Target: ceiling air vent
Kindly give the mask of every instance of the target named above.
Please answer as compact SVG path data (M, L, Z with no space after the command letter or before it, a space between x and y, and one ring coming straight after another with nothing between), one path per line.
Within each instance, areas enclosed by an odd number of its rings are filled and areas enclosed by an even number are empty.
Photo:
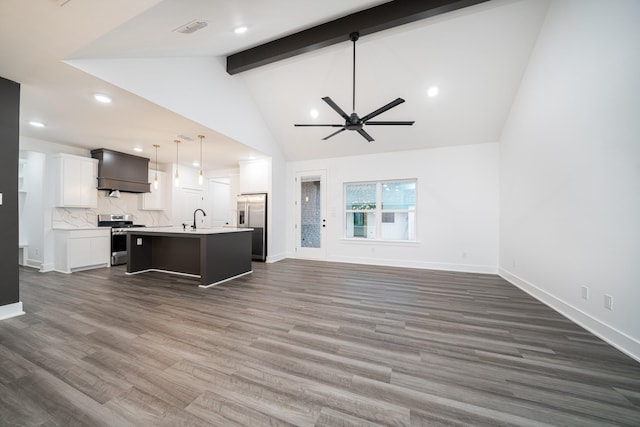
M207 26L208 24L207 22L199 20L194 20L177 28L172 31L184 34L189 34L197 31Z
M59 6L63 6L67 4L71 0L53 0L53 2Z

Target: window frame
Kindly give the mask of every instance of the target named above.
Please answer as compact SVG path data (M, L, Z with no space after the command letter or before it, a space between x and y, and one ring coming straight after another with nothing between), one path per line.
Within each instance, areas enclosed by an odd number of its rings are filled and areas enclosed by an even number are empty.
M418 234L417 230L418 178L404 178L402 179L391 179L367 181L363 181L343 182L343 189L343 240L351 242L367 242L390 243L416 243ZM415 188L415 203L412 208L402 209L384 209L382 197L383 184L413 183ZM397 220L397 213L406 213L408 220L413 214L413 238L411 238L411 232L408 231L408 239L388 239L382 238L383 214L387 214L392 213ZM347 189L349 185L362 185L365 184L376 184L376 197L374 209L347 209ZM347 236L348 227L347 214L360 214L373 213L375 218L375 237L371 238L364 236ZM411 223L407 226L411 227Z

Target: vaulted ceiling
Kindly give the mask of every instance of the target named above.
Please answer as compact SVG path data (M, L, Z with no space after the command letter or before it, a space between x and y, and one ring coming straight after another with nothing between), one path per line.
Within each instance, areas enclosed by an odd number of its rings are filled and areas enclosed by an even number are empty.
M143 154L153 158L153 144L161 144L160 162L172 162L175 154L171 142L182 134L194 139L204 133L209 167L228 167L259 153L256 147L212 126L198 115L172 111L170 106L157 104L135 94L136 90L109 79L99 72L87 73L72 65L74 61L125 60L207 57L219 58L220 68L228 55L385 2L366 0L307 2L297 0L245 1L211 0L112 0L105 2L98 0L1 0L0 5L0 76L22 83L21 132L23 136L85 148L106 147L130 153L135 145L144 149ZM543 20L549 2L537 0L495 0L364 36L357 43L356 110L361 116L401 96L407 102L379 116L379 120L416 120L414 127L368 127L376 142L368 143L355 132L344 132L327 141L320 140L331 132L330 128L294 128L293 123L341 123L341 118L320 99L328 95L349 114L351 109L352 43L347 41L234 75L247 90L270 137L279 144L287 160L298 160L497 141ZM209 25L189 35L172 31L191 20L203 20ZM196 142L181 145L184 162L198 158L198 147ZM107 93L114 99L110 105L98 105L92 98L94 93ZM40 120L48 126L38 129L29 125L30 120ZM435 85L440 89L436 97L427 96L427 89ZM183 68L181 78L188 82L193 70ZM238 36L233 29L245 24L249 31ZM235 126L251 126L239 117ZM309 115L313 108L320 114L315 119Z

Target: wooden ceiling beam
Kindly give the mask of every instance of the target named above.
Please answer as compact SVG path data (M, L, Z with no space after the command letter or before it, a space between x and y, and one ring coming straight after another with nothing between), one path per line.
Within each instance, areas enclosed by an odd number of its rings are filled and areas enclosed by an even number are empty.
M350 40L349 35L353 32L359 32L361 36L373 33L419 20L435 16L488 1L489 0L395 0L339 18L334 20L290 35L240 52L227 56L227 72L232 75L341 42Z

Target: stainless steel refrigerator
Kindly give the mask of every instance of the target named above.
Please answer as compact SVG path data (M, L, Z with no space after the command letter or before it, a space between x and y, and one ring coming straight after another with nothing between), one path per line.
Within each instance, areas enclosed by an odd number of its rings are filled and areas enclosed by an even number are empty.
M240 228L253 228L252 249L252 260L266 261L267 253L267 194L263 193L256 194L242 194L237 196L237 226Z

